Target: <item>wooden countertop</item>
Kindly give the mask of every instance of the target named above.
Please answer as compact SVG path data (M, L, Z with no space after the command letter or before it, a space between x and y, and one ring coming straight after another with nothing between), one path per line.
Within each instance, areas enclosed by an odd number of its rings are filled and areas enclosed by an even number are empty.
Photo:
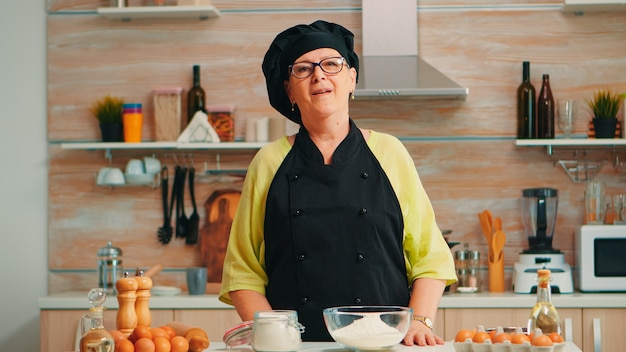
M474 293L470 294L458 293L445 293L442 298L439 307L443 309L448 308L509 308L532 307L537 299L535 294L517 294L510 292L503 293ZM626 308L626 293L575 293L571 294L552 294L553 302L557 308ZM150 309L233 309L233 307L219 301L216 294L191 296L184 293L174 296L152 296L150 300ZM42 310L59 310L88 309L90 305L87 300L87 292L67 292L38 298L38 308ZM105 305L108 309L117 309L118 306L116 296L108 296Z
M454 343L452 342L446 342L445 345L416 347L417 346L407 346L399 344L387 351L394 352L455 352ZM338 344L332 342L303 342L300 347L299 351L314 352L332 352L349 351L341 348ZM219 342L215 343L212 343L206 351L235 352L254 352L250 346L244 346L226 349L223 343ZM565 348L561 352L582 352L576 345L570 342L566 342Z

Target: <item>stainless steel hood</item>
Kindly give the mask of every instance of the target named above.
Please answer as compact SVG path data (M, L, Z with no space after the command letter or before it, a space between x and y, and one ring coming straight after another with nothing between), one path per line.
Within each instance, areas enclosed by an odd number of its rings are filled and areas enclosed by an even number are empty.
M462 87L422 59L418 56L417 13L415 0L362 0L363 44L363 53L360 59L359 78L355 93L355 97L391 97L398 96L411 97L456 98L464 99L469 93L469 89Z

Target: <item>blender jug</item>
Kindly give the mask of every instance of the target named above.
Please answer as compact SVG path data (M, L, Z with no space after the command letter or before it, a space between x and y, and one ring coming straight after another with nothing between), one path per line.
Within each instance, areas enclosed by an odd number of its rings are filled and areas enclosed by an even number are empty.
M522 190L522 215L524 226L529 242L529 249L523 251L523 253L559 253L561 252L552 248L552 241L555 228L558 203L557 189L548 188L532 188Z

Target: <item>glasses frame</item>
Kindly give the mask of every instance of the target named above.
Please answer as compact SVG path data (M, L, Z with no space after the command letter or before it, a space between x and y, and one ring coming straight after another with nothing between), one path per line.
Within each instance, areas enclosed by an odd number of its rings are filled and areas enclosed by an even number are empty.
M298 79L304 79L310 77L314 72L316 66L320 68L325 74L334 75L340 73L343 69L343 67L347 65L345 57L337 56L335 57L328 57L323 59L318 62L311 62L305 61L297 62L289 66L289 71L291 75ZM324 69L322 65L324 61L332 60L337 59L341 60L341 64L339 70L335 72L330 72ZM309 66L313 68L309 72L309 74L301 77L296 75L293 69L295 64L306 64L304 63L311 65Z

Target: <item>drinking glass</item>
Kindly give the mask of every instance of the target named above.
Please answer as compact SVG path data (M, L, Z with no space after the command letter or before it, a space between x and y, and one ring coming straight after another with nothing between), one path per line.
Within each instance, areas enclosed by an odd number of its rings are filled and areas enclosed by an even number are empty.
M557 107L558 125L560 129L563 133L565 138L571 138L572 134L575 129L575 124L577 113L577 105L575 100L571 99L558 99L557 102Z
M605 190L605 186L603 182L598 182L592 181L587 183L585 195L586 219L586 223L590 225L600 225L604 224L606 209Z

